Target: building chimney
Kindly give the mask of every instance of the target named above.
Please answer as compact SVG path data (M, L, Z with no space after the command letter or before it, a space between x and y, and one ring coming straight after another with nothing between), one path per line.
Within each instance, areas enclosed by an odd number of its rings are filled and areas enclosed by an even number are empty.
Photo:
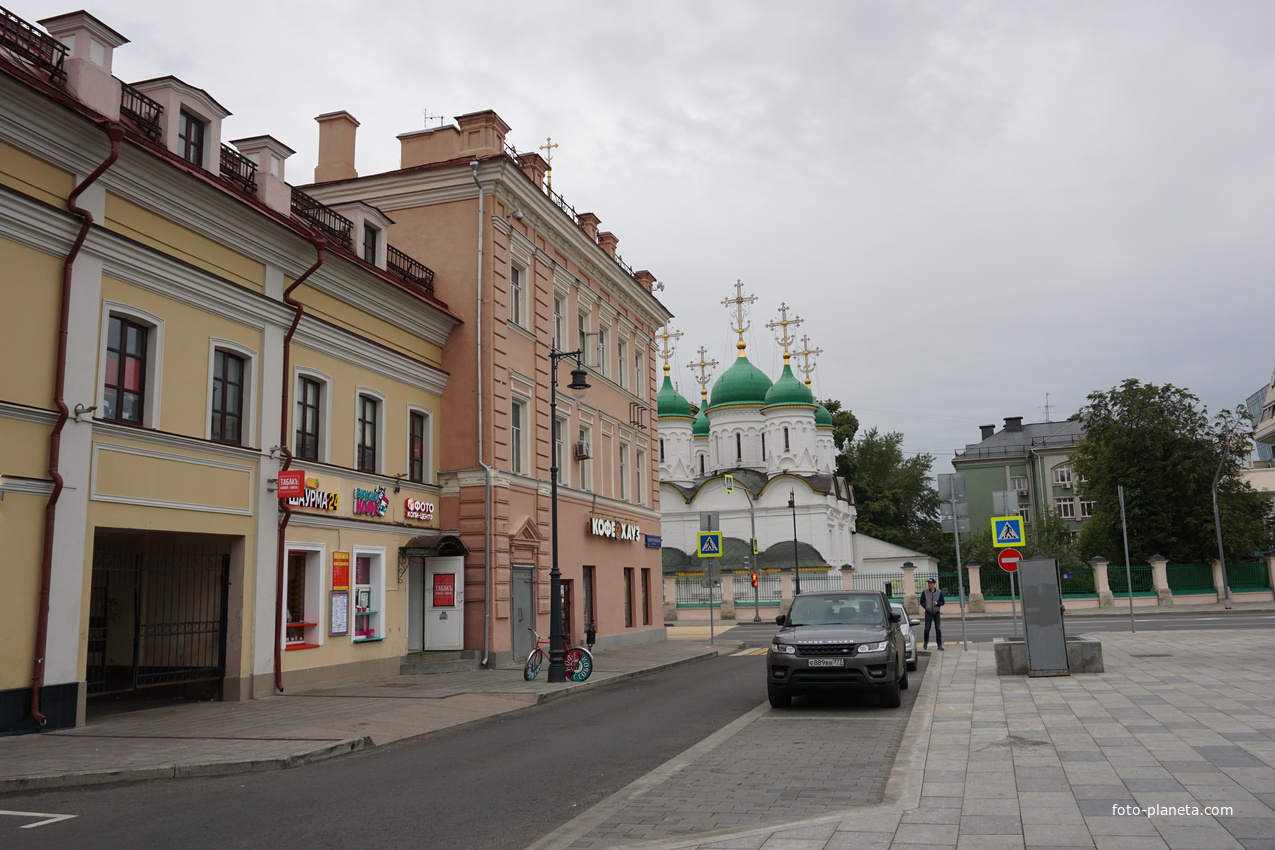
M518 154L517 161L521 169L531 180L538 190L543 190L545 177L549 169L548 163L537 153Z
M314 174L314 182L319 183L356 178L355 158L356 133L359 122L345 110L321 115L314 119L320 124L318 159Z
M78 12L47 18L39 21L51 35L67 46L68 52L65 67L67 75L66 88L77 100L111 120L119 120L122 89L121 83L112 76L113 50L129 41L86 11Z
M461 137L459 156L470 156L481 157L498 155L504 151L505 136L511 129L492 109L456 117Z
M994 424L980 425L981 440L986 440L995 434L995 428Z
M235 140L231 143L238 151L258 166L255 176L257 197L270 208L286 216L291 214L291 188L285 181L285 160L296 152L269 135L264 135Z
M1007 432L1021 432L1023 417L1019 416L1020 417L1006 417L1004 420L1004 430Z
M652 273L647 270L639 270L634 273L634 277L648 292L652 291L656 278Z
M617 256L618 237L610 232L603 232L598 234L598 243L609 256L614 260Z
M596 242L598 238L600 218L592 212L586 212L576 215L580 225L590 239Z

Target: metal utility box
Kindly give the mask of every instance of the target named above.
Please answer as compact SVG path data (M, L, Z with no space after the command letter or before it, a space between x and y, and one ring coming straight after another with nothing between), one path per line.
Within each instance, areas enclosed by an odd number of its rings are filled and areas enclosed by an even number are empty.
M1070 675L1068 660L1057 561L1053 559L1021 560L1018 567L1023 608L1029 677Z

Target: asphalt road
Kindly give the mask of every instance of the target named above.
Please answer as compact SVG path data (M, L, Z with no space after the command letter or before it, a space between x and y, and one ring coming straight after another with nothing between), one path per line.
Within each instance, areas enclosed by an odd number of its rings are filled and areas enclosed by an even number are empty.
M766 701L761 658L727 656L654 673L449 730L293 770L239 776L162 781L2 796L0 810L76 815L71 819L34 828L18 828L32 820L0 816L0 845L7 850L65 848L272 848L431 847L519 850Z
M1234 611L1225 613L1138 615L1135 608L1134 630L1139 634L1168 630L1229 629L1275 629L1275 613L1250 613ZM1064 615L1064 625L1069 634L1101 633L1107 631L1130 632L1130 620L1126 612L1125 616L1068 614ZM970 642L989 642L998 637L1011 637L1015 635L1014 624L1010 616L1000 619L966 619L966 633ZM739 622L724 640L743 641L749 646L766 646L778 628L772 620L759 623ZM959 611L947 612L946 607L942 622L945 642L949 644L962 639L962 627ZM919 642L924 627L916 627ZM1022 628L1020 611L1018 629L1020 637Z

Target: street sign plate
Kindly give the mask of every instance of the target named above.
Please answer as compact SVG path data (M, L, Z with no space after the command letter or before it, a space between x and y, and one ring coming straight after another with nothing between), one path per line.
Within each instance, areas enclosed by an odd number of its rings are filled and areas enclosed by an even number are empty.
M706 531L698 533L698 557L706 558L722 557L722 540L720 531Z
M1006 548L998 554L997 558L999 566L1006 572L1013 572L1017 571L1019 562L1022 560L1022 555L1017 549L1011 548Z
M1023 521L1021 516L1003 516L991 518L992 538L992 546L999 548L1018 546L1024 543Z
M279 472L277 484L277 498L300 498L305 496L305 470L289 470Z

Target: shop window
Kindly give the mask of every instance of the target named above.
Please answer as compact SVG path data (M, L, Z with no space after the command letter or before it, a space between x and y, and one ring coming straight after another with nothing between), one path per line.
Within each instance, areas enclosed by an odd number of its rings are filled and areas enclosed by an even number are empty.
M383 608L384 604L384 551L359 551L354 551L354 573L352 585L353 639L355 643L381 640L385 637Z
M322 563L323 551L309 551L290 548L286 557L284 582L285 592L285 649L292 650L314 648L322 644L322 600L321 587L323 574Z
M643 568L641 572L641 603L642 621L644 625L650 625L652 621L651 616L651 570L648 568Z
M624 568L623 572L624 588L624 624L626 628L631 628L634 624L633 595L634 587L634 568Z

